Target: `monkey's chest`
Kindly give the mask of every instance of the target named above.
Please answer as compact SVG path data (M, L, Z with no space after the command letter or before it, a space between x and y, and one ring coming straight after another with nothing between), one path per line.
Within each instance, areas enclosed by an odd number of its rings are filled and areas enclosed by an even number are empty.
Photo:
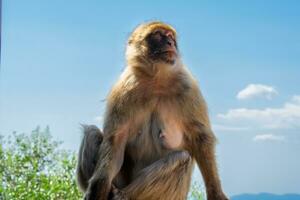
M159 109L154 110L148 118L144 120L140 130L129 142L126 149L126 157L131 161L133 165L133 169L134 173L148 166L158 160L164 157L169 153L173 151L183 149L184 143L183 131L183 127L178 113L171 109L167 109L168 107L166 106L162 108L162 106L158 106Z

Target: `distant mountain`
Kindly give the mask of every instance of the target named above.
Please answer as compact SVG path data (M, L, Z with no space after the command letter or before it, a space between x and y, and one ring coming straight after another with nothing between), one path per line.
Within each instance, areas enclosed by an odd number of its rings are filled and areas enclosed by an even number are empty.
M287 194L279 195L267 193L261 193L257 194L244 194L232 196L230 199L233 200L300 200L300 194Z

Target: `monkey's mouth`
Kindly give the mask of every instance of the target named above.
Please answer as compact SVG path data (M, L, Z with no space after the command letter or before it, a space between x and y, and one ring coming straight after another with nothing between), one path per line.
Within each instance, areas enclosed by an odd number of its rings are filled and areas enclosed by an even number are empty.
M164 57L162 58L166 57L171 59L175 59L177 55L177 52L175 50L171 49L168 49L164 50L160 50L155 52L155 55L159 57Z
M154 51L152 54L152 59L165 62L170 64L174 64L177 57L177 51L172 48L162 48L164 49L159 49Z
M163 48L159 51L162 53L166 53L171 54L169 53L176 54L177 54L177 52L176 48L171 46L168 46Z
M162 54L174 55L177 55L177 52L173 50L166 50L159 52Z
M163 51L162 54L164 54L169 57L174 57L174 59L177 55L177 52L173 51Z
M177 49L174 47L170 46L167 46L159 48L154 51L154 54L158 55L161 54L172 54L177 55Z
M171 49L167 49L165 50L158 50L154 51L154 55L169 54L177 54L177 52L175 50Z

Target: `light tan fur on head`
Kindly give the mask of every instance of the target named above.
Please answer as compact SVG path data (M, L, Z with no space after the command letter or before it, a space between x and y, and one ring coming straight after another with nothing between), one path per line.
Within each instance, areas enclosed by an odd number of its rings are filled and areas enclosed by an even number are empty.
M134 44L138 44L143 41L148 34L156 30L157 29L166 29L172 31L175 36L177 35L176 30L171 26L162 22L156 21L152 22L146 23L141 24L135 28L128 40L128 44L130 45Z

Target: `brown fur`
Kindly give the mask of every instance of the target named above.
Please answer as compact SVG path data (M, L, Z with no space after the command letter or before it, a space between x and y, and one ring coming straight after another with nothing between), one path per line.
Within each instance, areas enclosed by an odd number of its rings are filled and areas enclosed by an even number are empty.
M211 130L206 104L195 80L182 63L179 56L171 63L168 59L169 54L161 55L160 60L150 59L149 44L146 39L149 35L157 30L166 30L171 32L176 39L176 31L170 26L160 22L154 22L141 25L130 36L126 53L127 61L127 67L109 94L107 100L107 107L104 124L103 137L97 156L98 162L93 174L89 181L85 199L106 200L109 196L113 199L185 199L188 192L191 176L192 167L194 158L201 170L204 179L209 200L223 200L227 199L222 190L217 170L214 152L215 137ZM177 43L172 44L167 43L177 50Z

